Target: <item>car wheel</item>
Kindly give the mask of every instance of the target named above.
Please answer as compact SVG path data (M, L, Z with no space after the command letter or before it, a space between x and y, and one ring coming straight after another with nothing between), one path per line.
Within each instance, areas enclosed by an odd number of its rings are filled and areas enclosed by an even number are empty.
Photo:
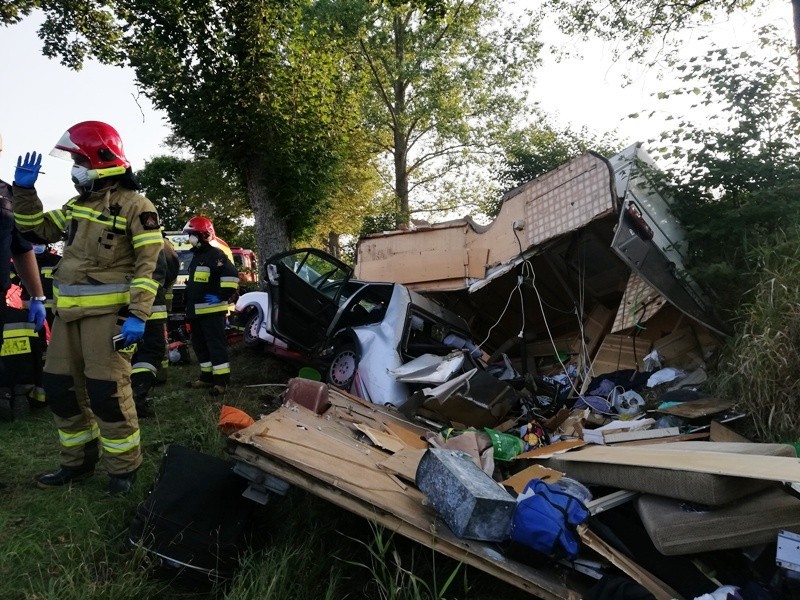
M328 369L327 378L329 383L348 392L354 380L360 358L357 352L355 345L351 343L347 343L338 347Z
M243 333L243 343L247 346L256 346L260 344L261 340L258 335L261 322L261 317L258 310L252 310L246 318Z

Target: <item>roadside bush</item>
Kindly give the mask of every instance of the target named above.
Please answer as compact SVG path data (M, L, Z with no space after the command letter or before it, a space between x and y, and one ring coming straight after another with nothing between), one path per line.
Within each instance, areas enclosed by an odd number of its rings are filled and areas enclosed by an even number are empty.
M751 254L752 273L747 274L757 282L739 309L736 333L727 344L714 381L714 392L721 397L736 399L739 409L746 411L753 427L755 438L765 442L792 442L800 440L800 358L800 229L794 229L789 233L779 236L776 242L757 247Z

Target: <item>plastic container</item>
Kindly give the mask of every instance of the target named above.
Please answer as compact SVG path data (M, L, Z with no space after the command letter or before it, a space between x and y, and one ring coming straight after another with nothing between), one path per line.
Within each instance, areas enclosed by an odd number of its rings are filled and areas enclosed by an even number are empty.
M318 370L312 367L301 367L298 373L298 377L314 381L321 381L321 375Z

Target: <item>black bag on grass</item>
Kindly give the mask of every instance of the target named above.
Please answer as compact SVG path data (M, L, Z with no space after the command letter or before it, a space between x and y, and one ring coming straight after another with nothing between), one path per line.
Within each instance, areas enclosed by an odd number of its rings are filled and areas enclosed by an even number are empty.
M183 578L196 582L219 582L232 577L247 543L246 534L254 503L241 495L249 483L232 471L233 463L177 445L170 445L165 451L158 475L146 498L138 507L127 538L132 546L141 548L153 557L163 574L179 575Z

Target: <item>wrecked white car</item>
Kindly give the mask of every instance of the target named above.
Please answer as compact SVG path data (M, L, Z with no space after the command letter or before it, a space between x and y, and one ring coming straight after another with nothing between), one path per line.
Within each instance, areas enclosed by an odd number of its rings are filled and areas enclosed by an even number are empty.
M461 317L400 284L352 280L352 268L327 253L316 249L308 248L278 254L267 260L269 292L250 292L241 296L236 303L236 310L244 327L244 342L249 345L264 343L271 353L319 367L329 383L375 403L401 406L408 399L408 388L391 371L422 355L444 356L457 349L471 346L469 327Z

